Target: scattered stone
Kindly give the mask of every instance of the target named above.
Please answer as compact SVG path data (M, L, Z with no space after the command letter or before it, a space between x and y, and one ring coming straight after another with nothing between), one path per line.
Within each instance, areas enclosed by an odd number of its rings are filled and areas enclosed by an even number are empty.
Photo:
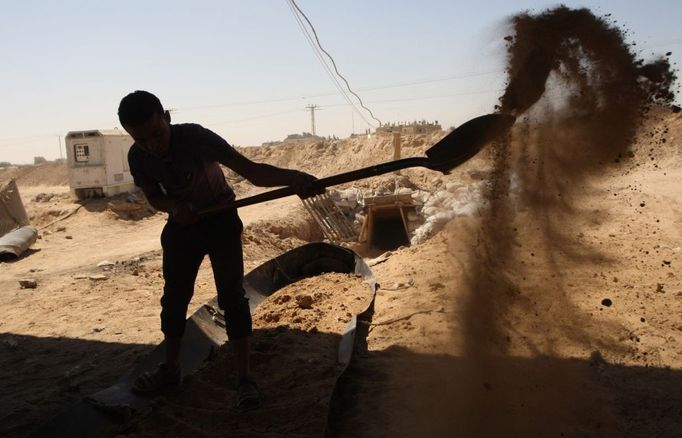
M606 362L603 356L600 351L596 350L592 352L590 356L589 361L590 366L594 366L598 367L603 365L607 363Z
M17 349L18 345L19 345L17 340L15 338L11 337L10 338L2 340L2 343L6 345L10 350L14 350Z
M308 309L312 308L313 301L313 297L309 295L303 294L295 296L295 300L296 302L299 307L304 309Z
M280 295L275 298L274 301L277 304L283 304L291 300L291 296L287 294L282 294L284 295Z
M388 251L373 259L368 260L367 263L369 267L374 266L380 263L387 261L390 256L392 255L392 251Z
M32 200L35 202L48 202L56 195L53 193L40 193Z
M105 331L105 326L98 325L93 327L92 330L93 333L98 333L103 331L104 329Z
M59 226L54 230L57 232L64 232L66 231L66 227L64 226Z
M607 298L604 298L601 302L602 305L606 307L610 307L613 303L611 299Z
M96 281L100 281L107 280L109 277L105 275L100 274L96 274L94 275L90 275L88 278L91 280Z
M37 281L34 279L21 279L20 281L19 279L19 284L22 289L33 289L37 287Z
M86 279L88 278L88 275L86 274L78 274L73 277L73 278L77 280Z
M114 264L114 263L110 261L105 260L98 263L97 266L101 268L113 266Z
M273 312L269 312L264 315L263 318L266 322L275 323L280 321L281 316L279 313Z
M664 286L666 286L662 283L657 283L656 292L663 293L665 293Z
M66 235L65 238L65 239L69 239L69 240L74 238L70 235Z

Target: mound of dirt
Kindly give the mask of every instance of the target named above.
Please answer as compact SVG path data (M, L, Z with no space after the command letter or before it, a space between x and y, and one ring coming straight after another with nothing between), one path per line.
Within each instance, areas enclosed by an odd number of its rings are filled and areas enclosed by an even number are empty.
M263 162L281 167L300 169L311 173L319 177L327 176L393 160L393 148L392 137L385 135L373 135L369 137L362 136L345 139L311 142L285 143L267 146L239 148L239 151L254 161ZM424 156L424 151L434 144L444 136L446 132L434 132L427 134L406 135L402 137L402 157Z
M244 262L248 270L266 261L275 254L283 253L311 241L321 240L323 236L319 227L310 216L304 211L302 206L298 206L285 216L277 219L263 219L245 226L242 237L244 253L249 255L249 260Z
M44 185L49 186L68 185L68 170L65 162L49 162L37 165L24 165L7 168L0 168L0 185L10 179L14 178L19 186L37 186Z

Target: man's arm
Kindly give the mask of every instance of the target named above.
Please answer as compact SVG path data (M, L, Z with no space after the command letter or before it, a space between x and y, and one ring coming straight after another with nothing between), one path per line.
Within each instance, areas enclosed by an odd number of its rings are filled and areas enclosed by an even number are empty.
M298 195L304 198L313 195L323 193L324 189L315 186L316 177L307 173L295 170L281 168L267 164L254 162L241 154L221 137L213 132L197 125L199 129L196 133L198 142L204 149L207 156L239 174L255 185L264 187L291 186L295 188Z
M190 224L196 222L198 219L197 212L193 209L191 205L183 202L177 202L165 195L158 185L141 186L141 188L149 204L157 210L169 213L172 219L177 222L183 224Z
M149 204L157 210L162 211L167 213L171 213L173 209L174 203L170 198L163 193L158 185L140 186Z
M255 185L265 187L288 186L302 187L311 185L317 178L307 173L295 170L281 168L263 163L257 163L252 161L235 151L228 159L221 163L228 167L248 180Z
M148 175L145 170L143 163L146 157L140 155L141 153L137 146L133 144L128 153L128 161L131 174L133 177L135 185L142 190L149 204L157 210L165 212L169 214L174 221L181 223L192 223L196 221L197 217L190 204L176 202L167 196L158 181Z

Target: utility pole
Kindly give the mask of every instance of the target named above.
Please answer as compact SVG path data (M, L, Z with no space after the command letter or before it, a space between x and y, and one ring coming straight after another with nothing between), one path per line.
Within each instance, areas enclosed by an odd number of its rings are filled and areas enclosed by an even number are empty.
M314 137L316 135L315 122L315 109L319 108L318 106L313 104L314 105L310 105L306 106L306 110L307 108L311 113L311 133Z
M354 111L351 109L352 128L351 134L353 134L355 133L354 118Z
M63 157L62 152L61 135L58 135L59 151L59 158L62 159Z

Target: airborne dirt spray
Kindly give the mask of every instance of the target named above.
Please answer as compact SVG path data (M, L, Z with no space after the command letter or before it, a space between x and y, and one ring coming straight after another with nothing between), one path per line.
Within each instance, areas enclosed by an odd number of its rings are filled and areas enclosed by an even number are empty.
M617 351L621 348L615 336L596 340L589 329L589 318L570 301L565 266L582 266L602 260L607 256L576 238L583 224L604 219L604 211L585 210L583 202L591 182L609 167L628 157L646 114L654 104L668 104L675 98L671 88L676 78L665 58L646 64L638 60L624 40L625 32L587 10L561 7L536 15L522 14L510 18L513 34L508 37L508 85L500 100L499 111L517 116L517 126L508 138L490 147L492 162L486 206L474 241L468 267L467 297L456 336L464 338L466 360L469 365L461 395L464 420L456 422L466 436L551 436L601 433L608 413L595 408L598 402L587 400L578 383L581 368L572 361L553 359L571 349L577 356L588 350Z

